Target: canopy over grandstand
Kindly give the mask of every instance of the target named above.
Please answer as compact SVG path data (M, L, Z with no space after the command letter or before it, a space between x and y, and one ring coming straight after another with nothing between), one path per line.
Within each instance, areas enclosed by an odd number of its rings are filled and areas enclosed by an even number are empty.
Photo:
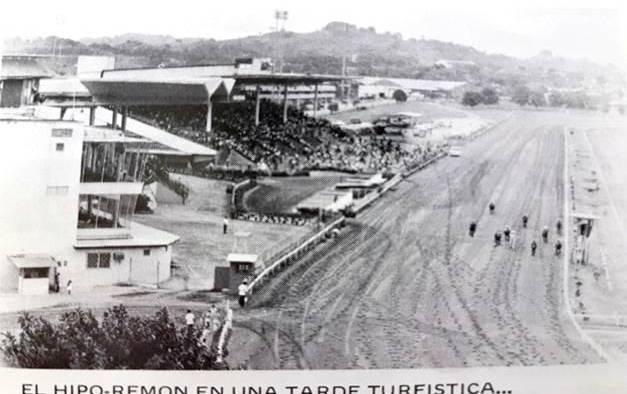
M187 79L165 80L158 81L149 79L134 79L136 78L84 80L82 82L92 94L92 104L100 105L200 105L220 99L227 100L230 94L235 81L228 78L212 78L203 79Z
M314 108L317 108L318 94L318 86L324 83L342 81L347 77L323 75L273 73L266 70L263 61L256 65L254 58L246 68L243 61L230 64L145 68L116 69L103 70L98 79L86 79L82 81L92 95L92 105L127 106L154 105L170 106L183 105L207 105L206 131L211 131L212 127L211 120L213 103L230 100L235 87L243 94L253 86L255 93L256 106L255 113L255 124L259 124L259 104L261 93L260 86L272 86L282 88L283 110L283 120L287 123L289 86L314 86L313 92Z

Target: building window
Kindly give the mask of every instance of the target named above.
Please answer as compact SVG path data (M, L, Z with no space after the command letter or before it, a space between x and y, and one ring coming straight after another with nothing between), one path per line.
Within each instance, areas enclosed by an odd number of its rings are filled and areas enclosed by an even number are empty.
M64 144L62 143L57 143L56 146L56 151L59 152L63 152L64 150Z
M46 191L46 195L51 196L56 196L67 195L69 190L69 186L47 186Z
M101 253L100 256L100 261L99 268L110 268L111 254L109 253Z
M143 251L143 255L146 256L150 256L151 252L151 250L149 249L144 249Z
M51 133L52 137L63 138L68 138L72 137L73 131L71 128L53 128Z
M98 268L99 255L96 253L88 253L87 256L87 268Z
M111 253L87 253L87 268L110 268Z

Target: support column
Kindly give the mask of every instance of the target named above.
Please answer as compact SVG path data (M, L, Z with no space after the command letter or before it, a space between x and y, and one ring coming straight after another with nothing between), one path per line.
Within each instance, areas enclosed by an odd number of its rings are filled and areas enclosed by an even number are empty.
M317 116L318 106L318 85L316 82L315 86L314 95L314 111L313 113L315 118Z
M206 126L205 130L208 134L211 133L212 129L212 103L210 98L207 103Z
M255 109L255 126L259 126L260 108L260 86L258 85L256 86Z
M118 113L117 112L117 108L114 108L112 111L112 118L111 123L112 129L116 129L117 123L117 117Z
M127 120L128 114L128 108L127 106L123 106L122 109L122 116L121 129L124 131L126 131Z
M113 228L119 228L120 209L121 205L120 202L121 196L120 194L116 200L115 199L114 206L114 210L112 214Z
M287 123L288 119L288 102L287 98L288 94L288 85L286 84L284 85L283 100L283 123Z
M96 107L91 106L93 107L89 107L89 124L90 126L94 126L95 123Z

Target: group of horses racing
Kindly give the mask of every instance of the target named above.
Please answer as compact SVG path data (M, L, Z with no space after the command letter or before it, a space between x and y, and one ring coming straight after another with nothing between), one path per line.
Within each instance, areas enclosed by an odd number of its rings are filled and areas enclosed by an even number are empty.
M503 241L509 243L510 248L514 249L516 244L516 232L507 225L503 231L497 230L494 234L494 247L499 247ZM541 233L541 236L543 243L548 244L549 240L549 233L550 231L548 226L544 226ZM478 227L477 222L473 221L469 224L469 233L470 237L474 237ZM557 239L554 244L554 252L556 256L561 255L562 245L561 241ZM558 218L555 224L556 232L559 237L562 233L562 222ZM531 255L535 256L538 244L534 238L530 245ZM521 217L523 228L527 228L529 219L526 214ZM488 207L491 215L495 214L496 210L496 205L491 201Z

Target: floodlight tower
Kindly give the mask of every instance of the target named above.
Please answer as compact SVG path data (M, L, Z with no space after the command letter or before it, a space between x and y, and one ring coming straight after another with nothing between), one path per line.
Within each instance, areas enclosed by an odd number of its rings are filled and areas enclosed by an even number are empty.
M288 18L288 11L284 10L275 10L274 16L275 20L275 31L279 32L279 27L281 24L281 20L282 22L281 31L285 31L285 24Z
M275 32L279 33L281 31L285 31L285 25L288 18L288 11L284 10L275 10L274 14L275 24ZM281 50L279 48L279 54L278 58L280 66L279 67L279 72L282 72L283 68L283 55Z

